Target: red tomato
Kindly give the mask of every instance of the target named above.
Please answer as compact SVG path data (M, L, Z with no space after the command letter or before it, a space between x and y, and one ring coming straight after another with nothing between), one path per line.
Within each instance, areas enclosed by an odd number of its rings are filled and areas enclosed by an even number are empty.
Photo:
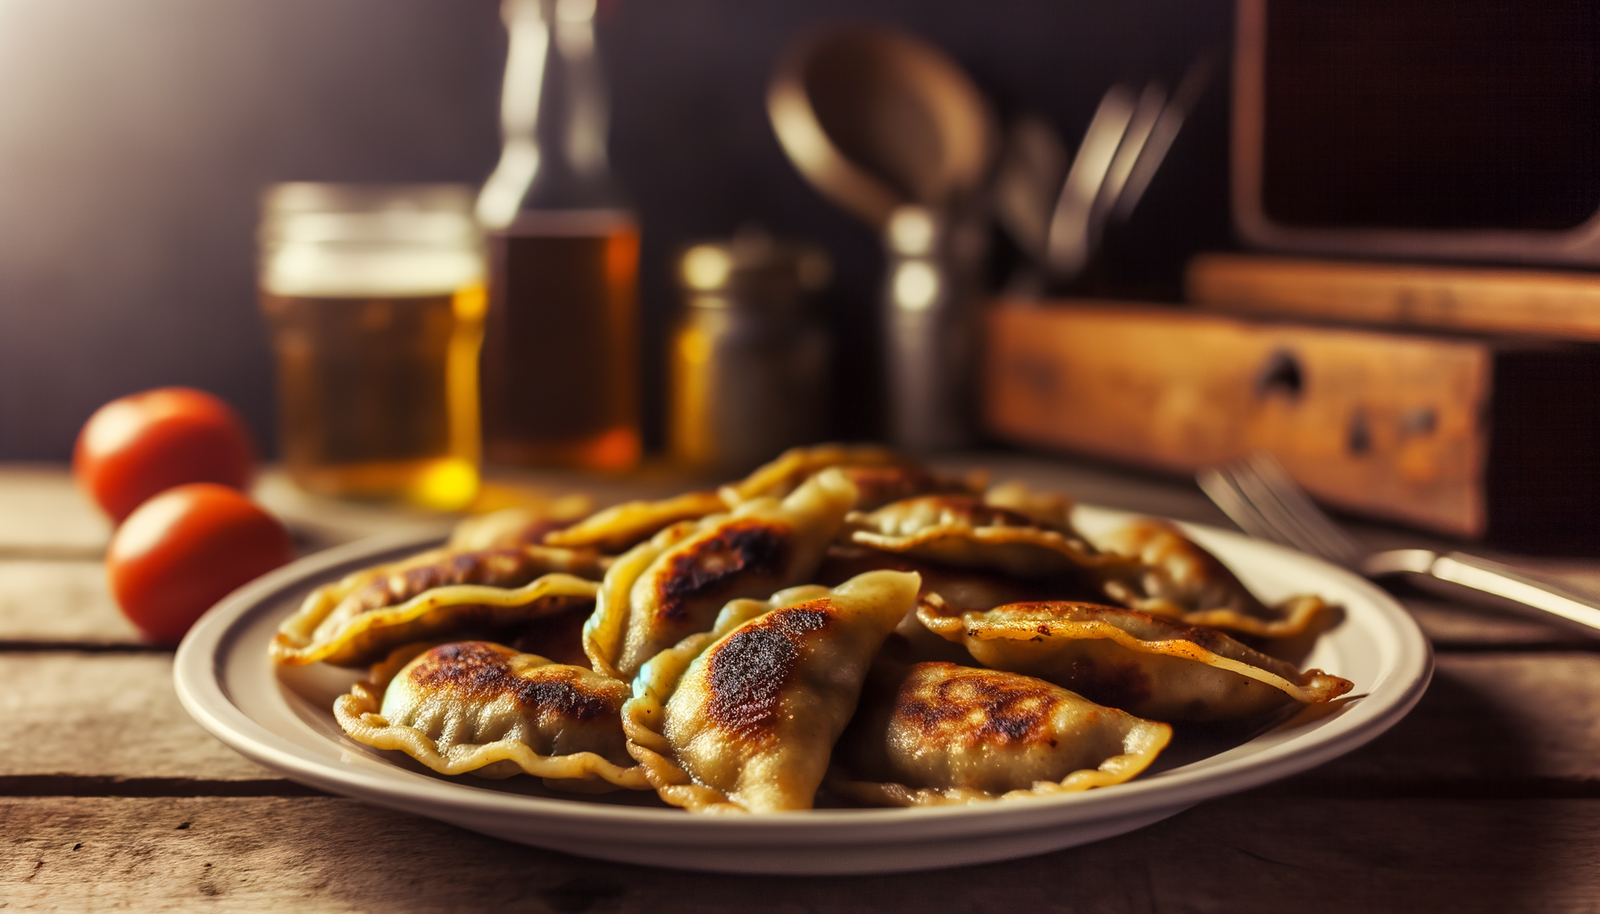
M80 486L118 524L146 499L170 487L191 482L214 482L244 490L250 483L256 458L250 435L236 412L223 400L199 390L172 386L116 399L95 411L78 435L72 466Z
M155 642L176 643L203 612L237 587L291 560L293 552L290 537L281 523L237 490L213 483L191 483L166 490L140 505L115 532L106 557L110 587L125 615Z

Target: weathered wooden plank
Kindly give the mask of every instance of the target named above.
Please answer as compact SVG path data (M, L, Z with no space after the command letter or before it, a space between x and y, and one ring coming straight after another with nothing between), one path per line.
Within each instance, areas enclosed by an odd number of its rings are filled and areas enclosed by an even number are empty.
M1428 780L1496 785L1543 779L1579 783L1600 780L1600 655L1589 653L1442 655L1432 689L1409 717L1377 742L1319 770L1312 778L1318 783L1333 779L1394 784L1402 790ZM12 748L0 757L0 777L191 778L206 780L251 780L274 777L212 739L186 717L171 688L169 659L163 655L53 654L0 654L0 702Z
M1501 398L1517 391L1500 348L1478 340L1245 321L1174 308L1080 300L1033 308L1005 302L987 311L984 329L987 361L981 410L985 427L1000 439L1181 472L1237 458L1256 448L1269 448L1302 483L1323 498L1361 513L1460 535L1478 536L1520 504L1499 499L1500 491L1487 484L1488 463L1488 390L1495 389L1495 431L1512 424ZM1426 433L1409 432L1404 417L1419 407L1433 415ZM1293 379L1279 391L1260 380L1275 375L1286 351Z
M6 464L0 475L0 556L54 556L95 557L102 553L110 534L110 524L75 487L64 465Z
M0 719L5 721L6 751L0 754L0 777L187 778L218 780L250 780L275 777L208 735L184 713L171 684L171 658L164 654L15 653L0 655Z
M139 632L118 610L107 586L104 567L99 561L0 561L0 641L11 642L69 643L91 645L133 645L143 643Z
M669 871L592 861L514 845L405 815L333 798L189 799L38 798L0 800L0 833L8 849L0 863L0 903L20 910L130 909L144 911L449 911L472 910L649 912L728 910L873 912L895 910L982 912L1049 911L1144 914L1154 911L1217 912L1539 912L1593 911L1600 902L1600 800L1483 803L1453 800L1359 801L1279 798L1248 794L1207 803L1131 835L1028 859L934 872L846 878L733 876Z

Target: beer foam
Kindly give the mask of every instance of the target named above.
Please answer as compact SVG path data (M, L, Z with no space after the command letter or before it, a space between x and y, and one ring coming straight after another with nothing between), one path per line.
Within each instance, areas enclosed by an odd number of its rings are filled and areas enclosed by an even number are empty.
M483 257L477 249L426 246L284 244L266 258L260 275L264 290L275 295L319 297L378 297L447 294L483 280Z

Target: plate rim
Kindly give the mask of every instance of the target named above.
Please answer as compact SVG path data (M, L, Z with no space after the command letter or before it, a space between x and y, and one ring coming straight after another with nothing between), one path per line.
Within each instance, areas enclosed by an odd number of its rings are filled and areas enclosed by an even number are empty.
M380 534L307 555L236 590L210 609L185 636L174 658L173 683L185 711L208 732L243 755L302 784L438 819L447 811L462 816L532 815L590 837L609 835L619 824L643 825L668 832L673 841L700 846L759 843L764 847L835 843L840 828L850 828L852 840L936 839L1055 828L1073 828L1170 809L1174 811L1298 774L1361 747L1400 721L1418 702L1430 683L1434 667L1431 645L1409 613L1373 583L1309 555L1220 528L1179 521L1186 532L1309 561L1360 594L1385 619L1396 638L1396 657L1361 703L1313 732L1309 746L1297 736L1225 764L1221 770L1171 770L1154 779L1132 781L1111 791L1094 791L1015 802L899 809L831 809L732 816L694 816L680 810L618 806L504 793L460 782L380 776L365 767L332 762L298 746L250 716L234 702L225 680L233 646L254 619L279 606L286 593L318 578L330 578L345 566L373 561L390 554L427 548L444 540L439 534L414 531ZM1138 513L1084 504L1088 511L1133 518Z

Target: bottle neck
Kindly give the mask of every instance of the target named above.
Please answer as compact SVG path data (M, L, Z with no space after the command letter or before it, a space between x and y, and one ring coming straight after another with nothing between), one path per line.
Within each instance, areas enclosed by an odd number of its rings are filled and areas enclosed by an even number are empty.
M506 0L504 10L510 41L502 103L503 156L479 197L479 218L490 228L504 228L523 210L611 209L623 206L626 201L611 173L606 147L609 124L608 98L595 38L593 0Z

